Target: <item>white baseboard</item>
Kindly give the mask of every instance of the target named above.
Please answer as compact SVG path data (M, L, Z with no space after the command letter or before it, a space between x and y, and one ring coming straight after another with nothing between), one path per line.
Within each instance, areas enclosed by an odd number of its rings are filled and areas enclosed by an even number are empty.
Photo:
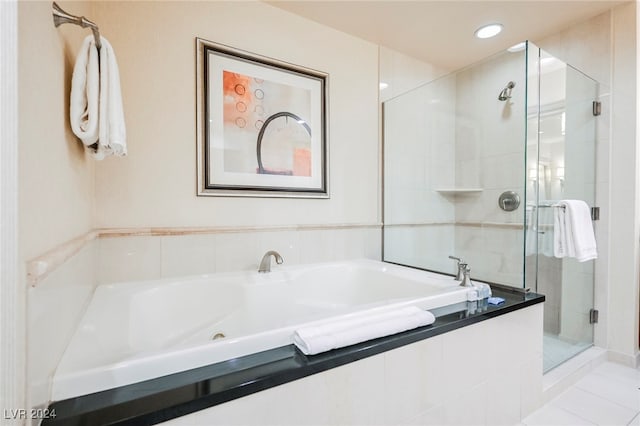
M633 355L625 354L613 351L608 351L607 356L607 360L614 362L633 368L638 368L640 365L640 353Z

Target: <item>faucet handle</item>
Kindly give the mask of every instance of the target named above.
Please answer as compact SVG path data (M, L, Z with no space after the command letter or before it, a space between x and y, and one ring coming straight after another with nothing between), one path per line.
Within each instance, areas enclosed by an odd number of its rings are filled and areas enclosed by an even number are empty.
M457 271L456 275L454 279L458 281L464 280L463 279L463 271L468 265L463 259L450 255L449 258L457 261Z

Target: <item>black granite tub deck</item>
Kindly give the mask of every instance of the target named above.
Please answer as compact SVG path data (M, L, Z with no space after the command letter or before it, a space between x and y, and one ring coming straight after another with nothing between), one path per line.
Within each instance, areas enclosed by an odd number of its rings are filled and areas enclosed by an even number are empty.
M505 298L505 303L500 306L490 306L481 311L474 310L472 304L462 303L432 310L436 318L435 324L312 356L305 356L292 345L285 346L190 370L104 391L52 403L48 408L49 417L43 420L43 425L85 425L89 426L108 425L152 425L188 414L279 385L374 355L543 302L546 297L533 293L526 293L492 286L493 295Z

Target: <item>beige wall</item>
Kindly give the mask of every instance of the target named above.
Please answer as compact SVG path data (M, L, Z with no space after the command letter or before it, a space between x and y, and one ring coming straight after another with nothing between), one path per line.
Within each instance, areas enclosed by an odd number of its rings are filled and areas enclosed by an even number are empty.
M378 192L378 51L375 45L296 16L260 2L101 2L93 4L93 12L114 48L119 62L128 134L129 157L108 160L96 165L96 223L98 227L208 226L254 226L339 223L375 223L379 221ZM329 127L330 161L330 200L196 197L195 37L202 38L329 73L330 101Z
M94 191L93 186L93 161L85 156L82 145L72 134L69 124L69 103L70 83L75 55L83 38L91 32L67 24L57 29L53 25L51 15L51 2L42 2L19 2L19 139L19 240L21 261L28 260L68 240L84 233L92 228ZM88 2L60 2L61 7L69 9L72 13L90 16Z
M635 367L640 359L638 353L639 277L639 241L640 221L639 208L640 200L638 179L639 171L637 132L637 57L638 53L637 36L637 6L635 2L614 9L612 17L613 27L613 68L612 83L611 132L609 206L610 210L609 271L609 308L608 347L613 353L613 359L625 362Z
M71 132L69 124L69 97L71 76L76 53L82 41L90 32L74 26L65 25L56 30L51 19L51 1L41 2L18 2L19 44L19 130L19 240L21 272L26 262L93 228L94 184L94 161L85 155L82 145ZM91 254L75 260L36 288L28 288L27 331L27 363L28 385L27 397L29 406L45 403L48 399L49 381L90 295L93 284L82 271L90 268ZM75 14L90 16L89 2L61 2L60 6Z

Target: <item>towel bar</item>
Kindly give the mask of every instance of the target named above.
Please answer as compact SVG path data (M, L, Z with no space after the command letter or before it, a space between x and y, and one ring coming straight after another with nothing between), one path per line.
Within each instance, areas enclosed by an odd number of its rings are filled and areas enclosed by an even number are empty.
M595 221L600 219L600 208L598 207L590 207L591 218ZM562 208L564 211L566 208L566 206L554 204L550 204L552 205L543 205L533 206L531 207L538 208Z
M83 28L89 28L92 30L95 41L96 46L99 52L101 46L100 35L98 26L93 22L83 16L80 17L72 15L63 10L56 2L52 2L53 13L53 17L54 25L56 28L63 24L68 23L80 26Z
M559 208L566 209L566 206L560 205L538 205L533 207L544 208Z

